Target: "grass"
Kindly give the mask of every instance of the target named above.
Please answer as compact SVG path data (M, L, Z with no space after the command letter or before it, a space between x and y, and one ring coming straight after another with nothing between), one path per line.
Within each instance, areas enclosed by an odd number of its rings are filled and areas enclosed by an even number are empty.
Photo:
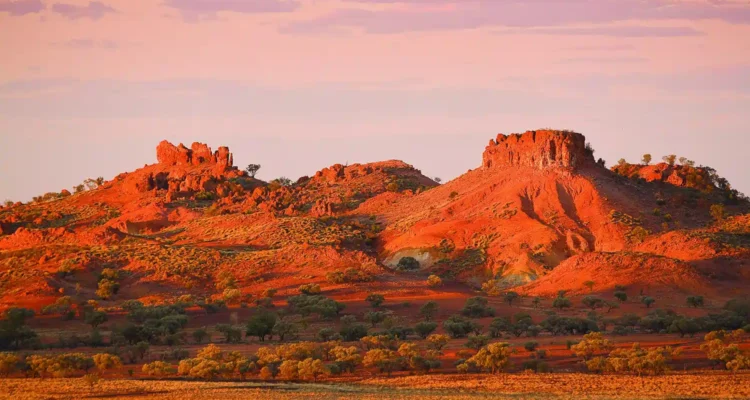
M363 399L562 399L653 399L662 398L741 399L750 395L750 375L702 374L676 374L660 377L609 376L570 374L525 374L521 375L453 375L366 379L358 382L292 383L255 381L245 382L201 382L177 380L102 380L91 388L82 378L45 380L25 379L7 379L0 381L0 399L61 399L76 398L179 399L216 398L228 399L253 398L258 400L311 398L326 399L356 398Z

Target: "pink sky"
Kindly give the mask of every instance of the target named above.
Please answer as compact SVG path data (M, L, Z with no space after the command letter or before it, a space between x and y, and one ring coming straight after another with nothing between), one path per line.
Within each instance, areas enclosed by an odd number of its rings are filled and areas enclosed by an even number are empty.
M621 157L635 161L646 151L658 156L673 152L716 168L741 190L750 193L750 178L744 148L750 134L750 7L747 1L587 0L138 0L0 0L0 199L26 200L45 192L69 188L91 175L110 177L155 161L154 148L161 139L231 146L238 164L263 163L260 177L269 179L282 175L295 178L334 163L400 158L430 174L447 180L479 165L484 144L498 133L546 127L575 129L587 135L600 156L612 163Z

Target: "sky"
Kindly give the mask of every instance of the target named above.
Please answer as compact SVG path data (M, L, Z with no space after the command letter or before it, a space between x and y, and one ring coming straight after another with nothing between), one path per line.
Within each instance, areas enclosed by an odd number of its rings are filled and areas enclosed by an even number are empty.
M0 0L0 200L25 201L47 192L69 189L89 177L111 177L156 162L155 147L161 140L231 147L236 165L262 164L258 177L269 180L283 175L295 179L333 164L401 159L444 182L480 165L483 148L495 135L544 128L571 129L585 134L599 156L612 164L621 158L635 162L648 152L656 158L673 153L715 168L737 188L750 195L747 149L750 136L750 2L725 0L55 0Z

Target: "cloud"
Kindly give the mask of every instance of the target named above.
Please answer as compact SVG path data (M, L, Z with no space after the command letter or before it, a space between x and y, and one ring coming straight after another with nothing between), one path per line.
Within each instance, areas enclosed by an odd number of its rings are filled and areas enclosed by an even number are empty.
M116 42L109 40L105 40L99 41L91 39L73 39L63 42L58 42L53 45L70 48L79 49L90 49L94 48L107 49L115 49L120 47Z
M704 35L704 33L689 27L668 27L646 26L597 26L595 27L584 27L578 28L570 27L548 28L539 28L510 29L494 32L498 34L522 34L545 35L568 36L596 36L619 37L668 37L697 36Z
M300 4L297 0L166 0L164 4L168 7L173 8L181 12L185 19L191 21L196 21L202 18L213 18L219 12L231 12L251 14L258 13L280 13L291 12L299 8Z
M92 1L87 4L89 5L82 6L64 3L57 3L52 6L52 11L72 20L84 18L88 18L92 20L98 20L110 13L116 13L117 11L113 8L99 1Z
M284 32L303 33L328 30L333 27L349 27L362 29L367 32L384 34L414 31L433 31L471 29L493 26L500 26L521 28L548 27L588 24L605 24L623 21L696 20L716 19L735 24L750 24L750 3L725 2L715 3L692 1L654 0L568 0L475 0L455 1L439 0L435 1L421 0L349 0L352 5L371 4L381 4L382 8L343 8L310 20L296 22L284 28Z
M43 4L41 0L16 0L14 1L6 0L4 1L0 1L0 13L5 12L9 13L12 16L22 16L28 14L37 13L45 9L45 5Z

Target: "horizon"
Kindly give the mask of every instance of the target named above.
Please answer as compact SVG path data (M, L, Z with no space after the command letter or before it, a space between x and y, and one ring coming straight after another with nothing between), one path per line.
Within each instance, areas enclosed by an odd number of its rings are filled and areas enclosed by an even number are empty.
M621 158L636 163L645 152L657 159L671 153L714 168L741 192L750 193L750 177L743 149L750 106L750 42L750 4L740 2L668 1L537 2L503 1L412 0L230 1L182 0L131 2L120 0L0 0L0 48L4 56L0 77L0 200L27 201L36 196L74 186L89 177L111 177L155 162L154 149L160 140L231 147L239 169L252 162L263 165L258 177L268 180L283 176L295 179L334 164L400 159L446 182L481 164L481 151L495 135L545 127L581 131L609 166Z

